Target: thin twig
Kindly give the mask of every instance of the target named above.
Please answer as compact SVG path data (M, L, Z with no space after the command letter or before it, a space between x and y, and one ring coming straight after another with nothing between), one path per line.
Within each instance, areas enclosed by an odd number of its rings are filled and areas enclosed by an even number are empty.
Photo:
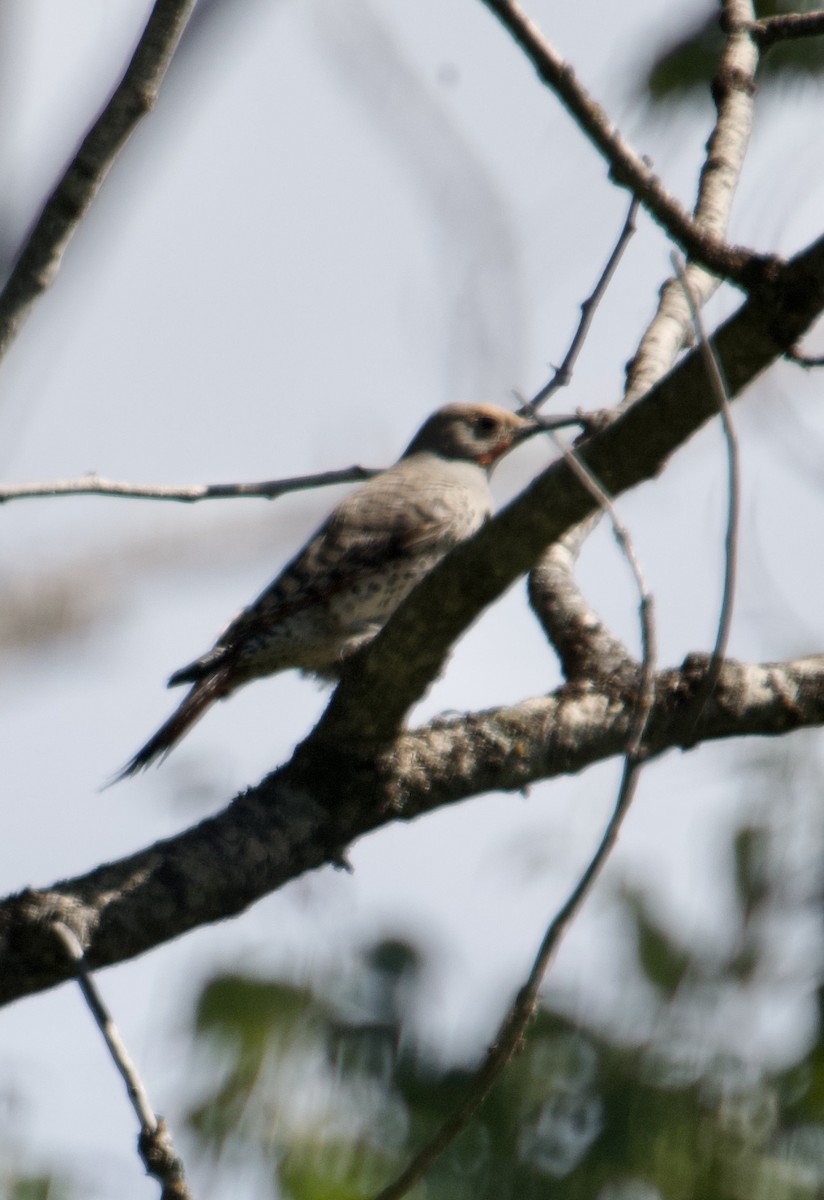
M597 849L575 887L548 927L526 982L519 992L462 1103L394 1181L375 1196L373 1200L400 1200L422 1179L437 1159L467 1125L481 1106L505 1067L516 1051L535 1009L539 990L552 959L565 933L587 897L617 839L620 827L633 797L639 773L639 764L627 755L617 802Z
M721 366L707 335L696 300L692 292L683 263L677 255L672 254L672 262L687 301L711 387L717 400L727 454L728 486L727 518L724 545L725 553L722 598L715 642L707 675L695 698L696 724L706 702L716 686L726 654L732 619L737 573L740 501L740 454L737 436L734 428L728 390Z
M641 632L643 653L639 689L633 719L626 744L625 759L617 800L598 846L574 888L547 928L527 979L507 1013L492 1044L463 1101L396 1179L375 1196L373 1200L399 1200L421 1180L436 1160L466 1126L484 1102L502 1072L521 1044L525 1030L535 1010L539 991L552 960L565 934L587 898L617 840L621 826L631 804L644 760L643 737L655 696L655 633L653 599L648 590L629 535L619 518L610 498L574 450L564 445L551 433L575 473L598 501L611 520L615 535L630 566L640 597Z
M17 499L77 495L96 495L192 503L205 500L239 498L258 498L275 499L287 493L368 480L381 472L382 468L368 468L357 464L347 468L275 480L243 483L172 485L139 484L107 479L93 472L75 479L0 485L0 504ZM548 429L566 428L572 425L586 425L597 418L579 414L556 416L543 424Z
M0 504L13 499L70 495L98 495L163 500L191 503L203 500L258 497L274 499L286 493L366 480L379 473L379 469L375 469L354 465L344 469L262 482L215 484L167 485L135 484L107 479L92 473L76 479L6 485L0 487Z
M816 356L808 356L794 347L786 352L784 357L788 360L805 369L819 368L824 366L824 355Z
M633 194L624 224L617 241L596 285L589 297L580 304L581 318L563 361L546 384L539 390L526 407L528 411L535 412L558 390L570 383L575 365L593 320L595 312L613 277L622 256L636 229L637 216L640 200Z
M61 922L55 922L54 929L75 964L77 981L82 993L103 1036L112 1058L125 1083L129 1099L142 1127L156 1128L157 1120L150 1104L146 1091L110 1014L107 1010L85 965L85 958L82 946L73 931Z
M86 966L84 951L74 931L61 921L53 921L53 930L74 964L77 983L100 1031L117 1069L125 1083L128 1096L140 1124L139 1149L146 1171L162 1183L162 1200L191 1200L191 1194L186 1184L183 1163L175 1152L168 1130L163 1120L155 1115L136 1067L129 1054L114 1020L106 1007Z
M16 499L76 495L96 495L193 503L204 500L238 498L258 498L275 499L287 493L368 480L381 472L383 468L369 468L356 464L349 467L330 471L261 482L179 485L138 484L104 478L93 472L75 479L0 485L0 504ZM542 423L546 429L560 429L575 425L586 426L599 419L599 414L587 415L577 413L556 416Z
M120 82L100 115L86 134L77 152L45 204L0 295L0 359L4 356L36 300L53 283L68 244L95 197L113 162L138 123L153 108L161 84L195 4L195 0L156 0L132 58Z
M620 663L632 672L635 663L622 644L609 633L587 604L574 578L574 564L581 545L598 518L599 514L545 552L530 572L529 579L530 602L558 655L567 678L584 675L597 664L604 671L615 671ZM535 414L541 405L559 388L568 385L598 306L635 231L639 200L633 196L619 237L591 294L580 306L581 317L563 361L550 380L520 411L525 414Z
M761 256L746 248L728 244L714 232L704 228L695 221L653 173L645 160L634 150L578 80L570 64L564 60L515 0L482 0L499 19L531 61L542 81L552 89L609 163L611 175L619 185L628 187L645 207L692 260L701 263L714 273L747 288L757 285L779 260L774 256Z
M767 50L775 44L784 40L824 35L824 11L814 11L816 12L780 14L764 18L749 25L749 31L759 42L763 50Z
M654 599L648 588L628 531L621 521L613 501L575 449L561 442L554 433L550 433L551 438L562 452L569 466L597 501L610 520L614 535L632 572L639 598L642 658L641 663L641 682L635 718L628 740L626 754L628 758L640 758L643 735L654 699L654 675L657 653L654 617Z

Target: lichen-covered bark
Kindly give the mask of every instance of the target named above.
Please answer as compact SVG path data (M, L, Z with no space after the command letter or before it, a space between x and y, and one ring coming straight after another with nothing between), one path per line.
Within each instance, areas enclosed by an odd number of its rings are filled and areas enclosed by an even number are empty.
M234 801L219 815L123 860L99 867L86 875L40 889L29 889L0 903L0 1004L55 985L72 976L73 968L49 925L57 919L73 928L85 949L89 967L101 967L131 958L200 925L236 915L262 896L312 868L341 861L344 849L353 840L392 821L413 819L437 808L491 790L516 791L538 781L578 771L623 751L634 710L632 695L606 686L575 685L516 705L431 724L399 736L370 766L341 754L331 761L322 747L307 745L295 760ZM646 744L650 755L708 740L752 735L769 736L824 724L824 655L782 664L748 665L726 662L715 691L696 720L694 699L706 674L708 658L692 658L681 669L661 673L656 680L656 700L648 724Z

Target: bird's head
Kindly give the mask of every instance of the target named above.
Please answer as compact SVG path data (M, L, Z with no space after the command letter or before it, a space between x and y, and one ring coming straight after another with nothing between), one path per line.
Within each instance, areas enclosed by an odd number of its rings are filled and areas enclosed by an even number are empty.
M488 470L505 454L517 444L542 430L541 424L533 419L490 405L466 405L454 404L440 409L428 418L405 451L404 458L417 453L427 452L448 460L460 460L473 462Z

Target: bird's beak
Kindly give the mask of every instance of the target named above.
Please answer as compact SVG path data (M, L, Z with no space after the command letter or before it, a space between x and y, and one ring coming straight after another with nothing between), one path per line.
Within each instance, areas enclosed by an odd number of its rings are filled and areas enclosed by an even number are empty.
M478 457L476 461L482 466L489 469L501 458L516 446L543 430L543 425L530 414L526 413L513 414L505 430L496 445L485 454Z
M523 410L517 415L524 423L523 430L516 432L516 440L520 441L541 432L548 432L573 426L586 426L587 420L581 413L559 415L551 417L543 417L540 413Z
M581 418L576 416L545 418L527 409L511 416L511 424L497 445L477 460L479 464L489 469L504 455L514 447L539 433L553 429L582 423Z
M512 444L514 445L526 440L538 433L542 432L544 429L542 422L534 414L524 413L518 414L518 425L513 428L512 433Z

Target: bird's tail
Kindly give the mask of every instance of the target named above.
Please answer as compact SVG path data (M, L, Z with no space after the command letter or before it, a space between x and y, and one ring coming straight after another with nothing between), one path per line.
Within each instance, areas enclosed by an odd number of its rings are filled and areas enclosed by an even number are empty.
M145 769L152 763L164 758L213 703L227 695L232 690L228 679L229 671L219 671L195 684L171 716L120 771L112 778L106 786L116 783Z

